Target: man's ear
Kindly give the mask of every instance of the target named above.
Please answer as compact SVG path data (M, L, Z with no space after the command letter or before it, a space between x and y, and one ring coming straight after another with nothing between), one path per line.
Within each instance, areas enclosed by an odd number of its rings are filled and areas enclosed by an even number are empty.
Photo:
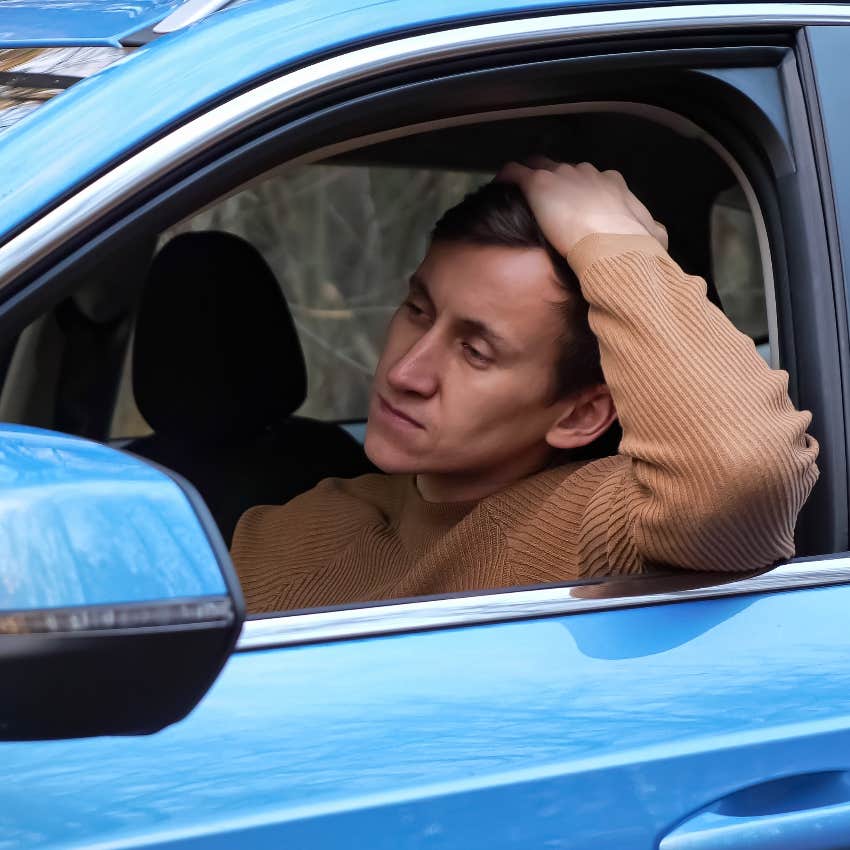
M546 434L546 441L552 448L559 449L578 448L589 444L606 432L617 417L616 410L608 387L604 384L599 384L577 392L555 405L559 409L556 420Z

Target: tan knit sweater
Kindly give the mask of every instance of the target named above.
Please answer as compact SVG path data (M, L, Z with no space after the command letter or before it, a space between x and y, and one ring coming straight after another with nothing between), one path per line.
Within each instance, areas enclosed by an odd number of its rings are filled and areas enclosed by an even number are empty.
M769 369L746 338L707 300L704 280L686 275L651 237L597 235L584 238L568 256L590 307L590 323L599 340L604 371L624 432L618 455L582 464L568 464L542 471L476 503L428 504L418 493L412 475L368 475L352 480L329 479L283 506L258 506L244 513L235 532L232 553L251 613L551 582L609 574L637 573L664 564L697 570L751 570L792 555L795 518L817 478L817 444L806 432L811 414L795 411L787 395L787 373Z

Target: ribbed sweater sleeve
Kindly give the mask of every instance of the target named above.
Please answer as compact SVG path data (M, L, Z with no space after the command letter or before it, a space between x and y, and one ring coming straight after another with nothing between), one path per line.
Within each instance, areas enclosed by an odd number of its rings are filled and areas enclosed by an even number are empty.
M575 512L578 478L587 479L577 532L579 573L639 571L650 565L669 565L700 570L744 570L758 568L793 555L795 519L817 478L817 442L806 434L811 414L795 410L787 394L788 373L768 368L748 339L707 298L704 280L685 274L652 237L597 235L583 239L568 256L589 306L589 323L599 341L603 371L624 431L619 452L625 463L593 466L571 479L570 510Z

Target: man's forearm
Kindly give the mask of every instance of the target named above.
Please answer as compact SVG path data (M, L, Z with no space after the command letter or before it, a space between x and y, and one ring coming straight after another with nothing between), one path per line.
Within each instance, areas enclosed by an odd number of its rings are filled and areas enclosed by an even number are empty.
M652 237L600 235L583 238L567 255L590 305L589 321L599 340L603 369L624 431L620 452L633 461L627 497L631 499L635 543L645 560L706 569L758 567L792 554L795 517L816 479L817 444L805 433L811 417L794 409L787 396L787 374L769 369L743 334L706 298L704 281L684 274Z

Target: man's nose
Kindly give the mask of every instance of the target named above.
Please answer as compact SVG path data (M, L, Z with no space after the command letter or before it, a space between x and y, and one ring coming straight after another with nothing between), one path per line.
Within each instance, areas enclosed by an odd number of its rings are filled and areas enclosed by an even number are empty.
M425 397L430 397L437 391L439 380L439 355L437 342L426 333L394 364L387 374L387 380L391 388L399 393L412 393Z

